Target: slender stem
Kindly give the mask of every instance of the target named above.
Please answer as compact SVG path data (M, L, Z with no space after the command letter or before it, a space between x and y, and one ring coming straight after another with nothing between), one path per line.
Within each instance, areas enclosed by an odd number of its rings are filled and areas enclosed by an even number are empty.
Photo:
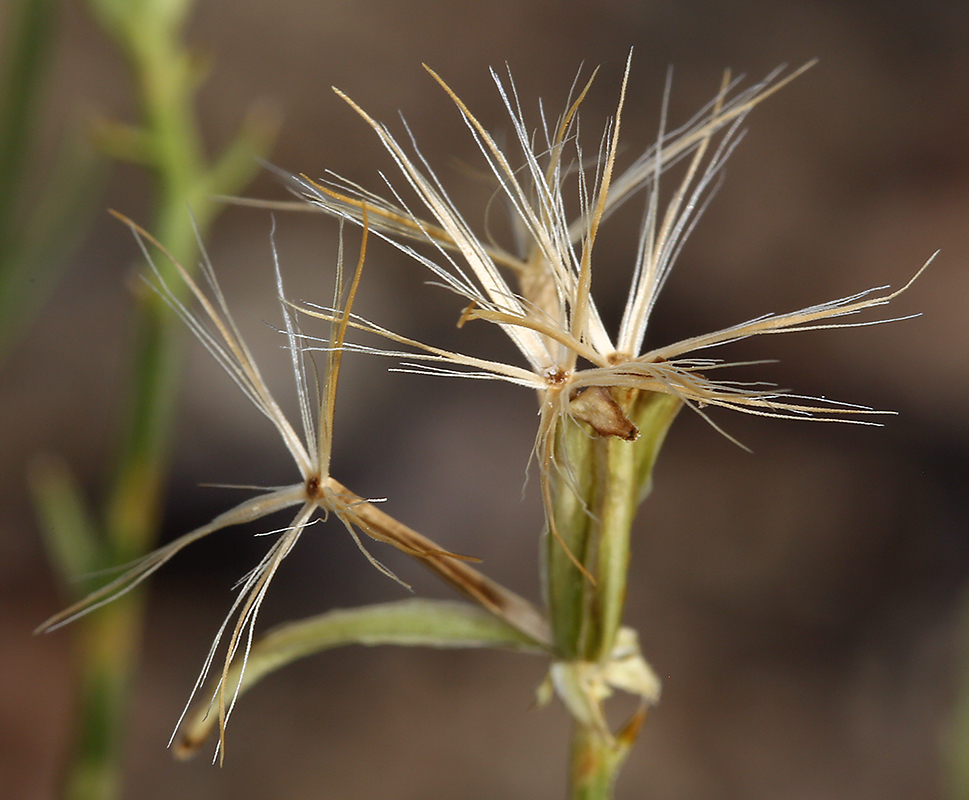
M574 727L571 748L570 783L570 800L601 800L612 797L614 788L622 758L616 751L615 743L611 737L593 728L576 723Z
M8 29L0 62L0 252L5 252L8 238L12 237L18 224L23 224L16 204L23 201L23 178L29 164L27 156L30 148L36 109L45 73L50 62L48 55L56 33L57 15L53 0L14 0L7 9Z
M101 144L107 150L146 165L155 181L154 232L178 261L190 269L198 260L199 238L219 210L211 195L236 193L245 185L258 168L256 156L267 150L274 126L255 119L211 166L204 156L193 109L199 74L180 37L192 0L146 0L141 4L103 0L89 0L91 10L128 58L139 94L142 118L138 127L104 123ZM151 549L157 537L178 380L182 331L176 315L154 294L146 290L139 297L128 406L122 420L118 453L99 531L88 537L93 570L133 560ZM127 694L140 646L143 600L139 592L133 592L79 623L77 638L79 712L75 756L65 772L65 796L71 800L109 800L120 794ZM80 526L68 524L62 533L78 533ZM54 536L48 541L65 543L70 535Z
M128 694L140 643L144 593L134 593L101 611L96 622L86 622L77 630L75 642L79 687L77 699L79 724L69 769L64 777L63 796L66 800L105 800L120 796L122 779L119 764L123 750Z

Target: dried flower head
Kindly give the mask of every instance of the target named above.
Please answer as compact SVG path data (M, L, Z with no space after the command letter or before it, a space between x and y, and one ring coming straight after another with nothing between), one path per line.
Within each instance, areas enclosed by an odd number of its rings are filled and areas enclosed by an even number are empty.
M267 489L144 557L102 588L44 622L37 631L53 630L135 588L186 546L222 528L249 522L294 506L299 509L289 526L267 533L278 537L264 557L238 584L238 595L215 637L192 693L193 697L207 677L225 632L232 626L217 692L220 740L216 755L224 755L224 728L238 695L227 698L225 680L232 660L240 650L244 665L252 640L257 616L275 573L315 517L336 516L372 565L384 574L407 586L366 550L357 531L421 559L454 584L475 580L471 568L458 569L452 559L467 559L441 549L383 513L339 483L330 473L335 401L344 340L365 257L368 231L365 223L359 259L351 279L344 285L342 239L337 263L333 307L340 310L331 325L324 370L311 370L320 382L312 395L306 354L290 304L285 300L276 252L273 248L278 294L294 373L302 426L302 438L283 413L266 384L229 311L205 250L200 268L210 291L206 293L179 263L171 261L203 311L197 316L178 299L156 268L147 242L171 259L165 248L141 227L117 214L129 226L156 278L154 286L251 401L273 423L297 467L301 480L288 486ZM473 595L471 588L459 587Z
M586 83L553 125L541 114L537 131L529 128L512 78L492 74L514 130L514 146L503 148L440 76L425 67L455 103L488 165L499 195L509 208L518 246L514 253L476 235L414 143L412 155L389 131L339 90L335 90L376 133L420 203L417 211L388 180L392 201L331 175L324 182L289 176L290 187L314 208L360 224L365 209L376 232L430 271L435 279L467 302L458 324L483 319L501 327L519 350L526 366L482 360L409 341L358 317L351 324L385 336L409 349L391 354L411 358L406 368L431 374L492 378L532 387L540 396L540 421L536 444L548 508L548 478L555 459L557 433L565 422L583 421L601 435L635 439L638 433L615 397L619 390L672 394L710 421L703 408L714 405L761 416L875 424L863 417L874 409L790 394L764 383L745 383L711 377L737 364L699 355L702 351L752 336L873 324L887 319L855 322L834 321L889 303L912 283L888 294L883 286L786 314L770 314L718 331L647 351L642 349L652 309L686 239L710 199L722 167L741 137L741 126L749 110L812 65L807 65L781 79L779 70L743 92L726 74L717 96L684 126L667 131L668 79L658 139L622 174L615 174L621 118L629 72L628 60L615 117L606 124L595 158L588 159L578 138L578 110L593 81ZM646 205L636 255L631 261L629 291L619 329L614 338L605 328L591 292L594 249L602 224L612 211L642 189ZM665 172L682 161L685 175L664 203L660 189ZM304 311L333 320L333 308L310 306ZM570 218L568 208L578 206L578 213Z

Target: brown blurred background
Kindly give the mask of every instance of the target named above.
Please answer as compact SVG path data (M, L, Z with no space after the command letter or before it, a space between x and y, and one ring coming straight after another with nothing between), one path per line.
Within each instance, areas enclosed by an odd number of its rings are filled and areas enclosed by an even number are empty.
M937 247L943 250L933 267L892 309L924 316L888 326L745 343L743 357L778 357L757 375L800 391L899 411L880 428L799 424L716 413L714 419L755 451L745 454L689 412L680 416L663 453L635 547L628 616L664 683L664 695L620 780L619 798L939 798L942 747L960 671L960 603L969 566L969 343L966 307L969 288L969 5L964 3L658 2L387 2L383 0L201 0L189 37L213 62L199 112L210 142L225 141L252 100L266 98L286 114L273 162L317 177L328 169L382 191L377 169L393 169L371 132L328 88L337 84L377 118L398 126L398 109L473 223L483 191L448 159L481 165L458 112L419 65L433 66L493 131L510 131L486 68L510 66L530 120L536 121L539 97L556 114L580 65L603 67L582 113L588 151L615 106L624 58L635 48L623 138L627 164L654 138L666 69L674 66L670 122L682 122L715 93L724 67L758 80L779 63L821 62L753 113L722 188L689 242L657 309L650 341L659 344L770 312L782 312L884 283L900 286ZM521 655L356 649L311 658L272 677L243 700L230 725L225 768L173 762L164 745L239 578L267 547L249 531L227 531L183 554L154 579L143 663L132 704L127 798L555 798L563 795L567 726L564 711L530 709L543 666ZM53 450L69 459L93 496L101 490L124 371L134 245L128 233L102 213L51 301L0 373L0 587L0 795L28 800L52 797L71 719L69 630L34 639L29 631L62 603L48 571L25 490L24 471L34 453ZM353 357L342 381L334 473L360 493L390 497L387 510L451 548L484 557L484 570L537 601L538 504L536 475L520 494L535 422L533 397L513 388L386 374L387 363ZM294 473L274 432L192 341L165 525L170 538L210 518L238 496L202 483L285 484ZM278 395L291 401L288 368L276 332L266 212L231 208L217 224L209 249L238 319ZM337 526L312 527L274 584L259 627L332 608L401 597L402 589L373 572ZM453 330L457 304L386 246L373 246L358 310L393 329L426 340L515 357L502 337L479 326ZM47 116L51 138L72 117L89 109L123 118L132 113L123 63L76 3L67 3ZM314 300L330 297L336 225L320 216L280 216L277 241L292 296ZM638 204L611 220L598 242L597 287L608 317L616 317L636 243ZM116 169L103 204L146 220L145 181L133 167ZM450 596L408 561L376 545L373 551L425 595ZM283 198L279 184L263 176L249 194Z

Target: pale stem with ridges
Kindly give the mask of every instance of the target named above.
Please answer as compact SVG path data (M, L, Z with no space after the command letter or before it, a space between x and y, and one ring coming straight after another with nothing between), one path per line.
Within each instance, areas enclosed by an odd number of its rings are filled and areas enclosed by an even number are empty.
M583 663L606 669L615 649L625 602L632 526L637 508L648 493L655 460L667 432L682 403L676 396L631 390L612 391L611 397L640 432L634 441L598 434L586 423L570 420L563 425L557 444L558 474L553 485L553 513L560 540L547 535L547 596L550 618L561 664L581 672ZM589 682L586 701L593 714L575 716L570 785L571 798L609 798L619 770L642 720L638 715L617 735L592 718L605 719L600 709L603 698L593 692L603 684ZM564 550L563 543L594 578L594 583L584 576Z

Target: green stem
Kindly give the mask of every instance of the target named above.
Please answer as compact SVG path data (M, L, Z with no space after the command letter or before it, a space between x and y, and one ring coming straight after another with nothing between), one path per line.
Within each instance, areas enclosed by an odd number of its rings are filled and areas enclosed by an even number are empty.
M570 479L559 478L553 487L553 512L557 535L547 537L547 595L551 621L562 664L580 665L598 666L605 681L622 621L628 579L631 531L637 508L650 489L652 469L667 432L682 403L677 398L662 394L614 391L602 400L607 409L635 425L640 435L633 441L600 434L584 423L568 421L560 434L558 458L570 465ZM614 782L638 729L638 721L617 736L606 730L600 697L573 681L564 698L573 710L574 729L570 786L572 798L611 798ZM587 575L575 564L566 549L581 563Z
M128 58L139 92L142 120L138 126L102 125L101 136L103 148L116 154L125 152L149 169L155 182L154 232L175 259L190 271L199 259L199 241L218 211L213 195L238 193L258 168L257 156L267 151L275 127L261 119L251 120L214 166L206 163L192 107L199 71L181 42L181 32L189 10L190 0L90 0L91 10ZM122 421L118 455L102 517L102 529L85 535L89 542L80 547L68 541L84 527L64 521L49 508L41 515L63 529L47 536L52 548L64 550L54 560L65 564L86 551L99 568L135 560L153 547L159 530L161 498L167 467L179 372L181 328L176 315L153 291L140 292L128 407ZM143 601L136 591L81 622L78 632L79 713L75 756L65 775L65 796L72 800L110 800L120 793L123 735L128 689L140 646ZM175 268L165 260L158 261L163 278ZM53 493L40 487L38 495L49 498ZM170 280L171 287L183 286L183 281Z
M622 760L622 755L616 752L615 744L610 737L593 728L575 723L571 747L570 800L604 800L612 797L615 783Z
M124 751L124 737L129 690L140 644L143 606L143 593L135 592L120 599L95 617L85 618L76 632L75 645L79 684L77 713L80 721L68 772L64 776L63 797L67 800L105 800L120 796L122 780L120 766Z
M57 15L54 0L16 0L7 10L8 35L4 39L4 50L0 66L0 246L4 245L22 221L17 206L24 198L22 190L23 177L28 165L28 153L33 132L33 124L42 82L49 62L48 53L56 32Z
M623 412L640 432L636 441L626 441L613 436L599 436L586 423L566 422L558 446L558 460L566 460L571 468L570 479L558 478L553 488L553 513L558 537L547 536L547 598L557 646L563 658L601 662L609 656L622 620L630 553L630 535L637 508L649 491L653 465L669 428L682 403L677 398L663 394L630 392L616 400ZM594 577L594 584L579 570L569 553Z
M65 135L54 164L37 152L38 112L59 18L54 0L12 0L5 15L8 28L0 46L0 362L8 354L54 284L58 273L87 225L99 192L99 163L76 132ZM36 175L43 174L43 184Z

